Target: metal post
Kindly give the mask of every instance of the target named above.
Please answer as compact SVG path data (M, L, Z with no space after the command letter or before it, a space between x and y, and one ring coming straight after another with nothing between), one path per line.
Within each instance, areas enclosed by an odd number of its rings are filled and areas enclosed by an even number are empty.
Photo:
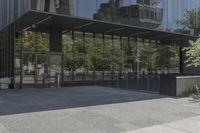
M73 58L72 69L72 81L74 81L74 65L75 53L74 54L75 50L74 41L75 40L74 31L72 29L72 43L73 47L72 45Z
M49 69L48 72L47 77L49 81L47 88L48 86L50 89L51 85L51 65L50 67L51 63L51 55L52 57L51 52L49 54L49 51L47 55L48 57L48 65L47 69Z
M23 31L20 32L21 39L20 42L21 40L20 53L20 60L21 58L20 63L20 89L24 88L23 87L23 51L22 53L23 45L22 43L24 42L22 41L23 35Z
M183 55L182 48L183 47L179 46L179 65L180 71L179 69L181 75L184 71L184 67L183 64L184 66L183 61Z
M93 33L93 51L95 59L96 57L96 53L95 46L96 42L95 33ZM96 77L96 70L94 69L95 67L93 65L93 79L95 83Z
M123 46L122 41L122 36L120 36L120 44L121 58L121 62L120 71L118 75L118 86L116 87L120 88L120 80L123 80L121 79L122 77L123 70L124 66L123 68L124 62L123 49L123 48L122 44Z
M129 72L128 72L125 77L126 77L126 87L128 90L129 86ZM130 36L128 36L128 46L130 49ZM129 54L128 56L130 56Z
M102 75L102 86L104 84L105 76L105 72L103 68ZM104 34L102 35L103 41L103 48L105 52L105 35Z
M84 66L86 62L86 54L85 41L85 32L83 32L83 41L84 55ZM83 75L82 79L84 82L86 78L85 75L86 77L85 67L84 70L82 77Z
M38 74L37 68L38 64L37 60L38 56L37 53L34 53L35 57L35 88L37 88Z
M61 88L64 84L64 55L62 53L61 58L61 77L62 75L61 80Z
M138 38L136 38L136 62L137 66L136 64L137 72L137 89L139 89L139 77L140 79L139 74L139 55L138 42Z
M15 35L15 24L12 24L12 28L11 32L12 36L11 41L12 39L11 44L14 44L12 45L11 46L11 51L10 49L11 53L10 52L11 56L11 60L10 58L11 64L10 62L11 66L10 64L10 69L12 72L11 71L12 82L12 86L14 90L15 88L15 63L16 51L15 47L16 49Z

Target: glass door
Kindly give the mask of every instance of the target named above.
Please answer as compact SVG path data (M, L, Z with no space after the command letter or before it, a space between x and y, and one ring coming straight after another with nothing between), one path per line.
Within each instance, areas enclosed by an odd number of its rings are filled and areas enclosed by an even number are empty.
M49 58L50 63L49 61L49 67L50 71L49 76L50 80L49 78L49 83L50 87L60 87L62 83L62 55L58 54L51 54L50 53Z
M21 76L22 79L23 87L34 87L37 85L35 84L36 78L35 74L36 72L36 66L35 68L36 62L36 55L32 53L30 53L26 52L28 53L23 53L22 59L23 63L22 68L21 66L22 72L21 70L22 74L22 78Z
M23 52L23 57L22 72L21 76L22 82L21 84L22 88L41 88L60 87L61 85L63 80L63 76L62 55L61 53L57 53L47 52L43 53L29 52Z
M43 54L37 54L36 57L36 80L37 78L36 83L36 88L49 88L50 86L50 64L49 66L50 62L49 55L45 53Z

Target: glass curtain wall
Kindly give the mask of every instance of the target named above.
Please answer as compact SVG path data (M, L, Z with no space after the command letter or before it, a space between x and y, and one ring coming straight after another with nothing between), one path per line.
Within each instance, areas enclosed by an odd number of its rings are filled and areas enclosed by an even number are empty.
M105 69L107 65L108 67L108 64L105 64L104 54L105 52L105 36L101 34L96 34L95 37L95 53L96 53L94 58L93 59L93 63L95 66L96 73L95 74L95 78L96 82L95 84L99 85L103 85L103 81L105 78Z
M74 79L74 62L73 64L74 56L74 37L72 37L72 32L68 32L64 34L63 35L63 43L62 48L64 56L64 81L73 81Z
M23 86L20 86L22 82L25 84L33 85L35 84L36 76L35 74L37 70L37 75L38 79L42 79L45 67L45 61L47 65L48 59L48 57L46 56L38 56L37 58L37 62L36 61L36 53L43 52L43 53L48 52L49 52L49 35L46 33L34 32L22 31L17 31L16 33L15 59L15 78L16 88L20 88ZM23 82L21 78L21 77L23 76ZM37 64L37 68L36 65L36 63Z
M123 56L124 52L122 51L121 42L121 37L117 36L112 36L112 59L111 57L112 62L111 77L111 87L119 87L119 75L120 77L122 72L123 66Z
M167 31L180 33L184 34L199 35L200 21L200 1L198 0L163 0L162 3L164 10L163 24L162 25L160 28L163 30Z
M200 0L32 0L31 5L32 9L37 10L54 13L70 15L71 16L75 16L97 20L124 24L137 26L165 31L175 32L185 34L197 35L200 34L199 27L200 29L200 9L199 11L200 4ZM18 0L21 5L28 5L30 2L26 0ZM19 8L21 12L25 12L28 8Z
M74 79L75 81L79 81L84 80L85 76L85 70L84 66L85 60L85 51L86 53L83 41L83 33L81 32L75 32L74 36L75 36L73 47L75 48L73 50L74 54L73 52L74 56L73 65L74 70L73 71L74 75Z
M60 64L60 56L56 56L55 58L50 58L47 56L37 56L37 68L34 67L36 55L28 53L30 52L37 52L44 53L49 51L49 35L45 33L33 32L24 32L21 34L17 35L16 46L15 71L16 71L16 82L20 82L19 77L22 72L34 82L34 74L37 69L38 77L45 71L45 62L48 63L51 59L53 64L50 69L56 70L57 66L63 65L64 69L64 81L70 83L76 82L103 86L124 88L129 89L136 89L150 91L158 91L159 74L168 74L179 73L179 47L175 44L167 44L157 41L132 37L123 37L111 35L97 34L88 33L73 31L66 31L63 35L63 56L64 60L63 64ZM1 63L1 70L6 70L1 72L3 76L7 70L5 63ZM3 54L7 54L5 47L1 47L1 51L4 50ZM20 67L21 59L23 59L23 68ZM6 55L1 56L1 61L5 62L2 57ZM8 40L2 40L3 41L8 42ZM6 31L4 36L7 35ZM21 53L23 51L26 53Z
M95 34L89 33L84 33L83 36L84 34L83 38L84 40L83 44L85 49L85 57L84 64L85 72L85 76L84 80L89 81L93 81L94 84L95 76L95 71L96 71L94 63L92 62L92 58L95 57L95 53L96 55L95 50L96 52L95 45Z

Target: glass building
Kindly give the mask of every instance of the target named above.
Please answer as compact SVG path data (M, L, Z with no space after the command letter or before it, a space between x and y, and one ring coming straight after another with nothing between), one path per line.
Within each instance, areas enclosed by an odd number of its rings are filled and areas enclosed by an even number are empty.
M58 81L62 86L81 85L96 85L147 91L163 94L167 94L174 95L173 90L162 90L162 86L166 83L161 81L163 76L167 78L166 82L175 76L186 74L199 74L198 69L190 68L185 67L184 61L185 57L182 48L188 45L189 41L197 39L200 33L200 0L0 0L0 78L9 77L11 80L10 88L43 87L54 87Z

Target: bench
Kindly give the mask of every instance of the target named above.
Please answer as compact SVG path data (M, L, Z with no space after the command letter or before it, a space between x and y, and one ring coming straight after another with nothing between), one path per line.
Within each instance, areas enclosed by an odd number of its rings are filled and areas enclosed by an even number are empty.
M8 89L10 84L11 84L11 79L9 78L1 78L0 81L0 89Z

